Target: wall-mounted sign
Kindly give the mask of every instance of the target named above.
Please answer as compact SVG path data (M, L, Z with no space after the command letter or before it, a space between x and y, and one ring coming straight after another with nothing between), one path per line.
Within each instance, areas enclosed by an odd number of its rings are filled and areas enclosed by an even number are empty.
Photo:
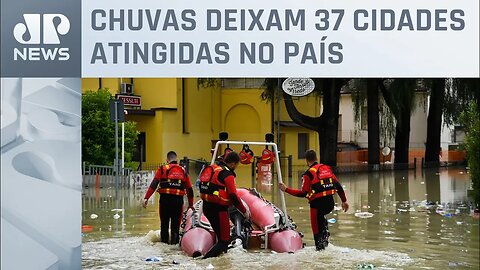
M288 78L283 82L282 87L283 91L288 94L292 96L304 96L309 94L314 90L315 86L314 82L312 79L308 78Z
M122 100L125 106L132 106L141 107L141 98L140 96L128 95L122 95L118 94L117 96L116 94L116 98Z

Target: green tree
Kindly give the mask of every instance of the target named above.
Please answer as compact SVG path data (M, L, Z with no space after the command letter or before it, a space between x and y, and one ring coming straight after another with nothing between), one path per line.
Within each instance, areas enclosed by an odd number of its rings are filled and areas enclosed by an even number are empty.
M352 79L349 84L348 88L351 90L352 96L354 115L354 119L358 126L360 124L363 107L367 107L368 145L368 165L376 165L380 163L380 138L382 134L384 138L384 145L386 145L387 138L385 138L387 135L392 133L392 128L388 129L389 126L385 124L393 121L391 114L388 113L384 110L388 110L384 105L383 99L380 94L380 86L383 82L383 79L375 78L371 78L367 79ZM388 138L389 141L392 138Z
M475 101L471 101L468 107L465 111L461 113L460 119L461 123L465 126L466 132L465 141L464 141L467 154L468 165L470 169L470 175L472 182L474 198L476 204L478 205L480 202L480 115L478 105Z
M477 104L480 102L480 79L476 78L448 79L439 78L435 79L423 79L422 81L428 90L429 96L429 109L427 121L427 136L425 154L425 161L431 165L439 164L440 139L442 123L449 126L457 124L462 111L466 110L471 100L476 100Z
M313 79L315 83L315 93L322 96L321 103L323 110L321 116L309 116L302 113L296 108L291 96L283 92L283 97L287 112L292 120L299 125L303 127L317 132L319 136L320 148L320 162L332 166L336 166L336 161L338 134L338 120L339 112L340 92L343 87L348 83L349 79L318 79ZM264 85L266 89L262 95L263 100L273 100L274 94L279 84L278 79L266 79Z
M385 82L380 85L385 102L394 116L396 121L395 136L395 167L405 166L408 162L410 129L410 121L412 113L414 109L415 99L415 93L418 83L417 79L395 79L383 81Z
M480 78L456 78L452 79L447 79L446 84L444 107L443 111L445 124L451 126L459 123L460 113L467 109L469 107L470 101L475 100L477 104L480 104ZM479 106L477 106L477 110L480 110Z
M429 110L427 120L427 134L425 152L425 162L431 165L439 165L439 159L441 140L441 135L442 119L444 107L445 94L446 90L446 79L440 78L435 79L431 79L425 80L428 88L430 88L429 105Z
M82 97L82 160L88 164L103 165L112 165L115 158L115 124L110 121L109 104L109 100L113 98L109 91L105 89L100 89L97 91L87 91ZM125 124L125 162L131 161L133 152L138 135L135 122L127 121ZM121 139L121 131L119 131L119 142Z

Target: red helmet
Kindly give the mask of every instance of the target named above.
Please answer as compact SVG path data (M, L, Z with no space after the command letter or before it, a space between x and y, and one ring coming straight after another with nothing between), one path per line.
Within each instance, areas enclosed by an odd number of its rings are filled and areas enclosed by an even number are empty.
M224 154L218 157L217 159L224 160L227 155L231 152L234 151L230 148L228 147L224 150Z
M239 153L240 158L240 162L243 164L247 165L252 163L253 161L254 155L252 151L251 150L247 151L243 150Z
M260 160L260 163L265 164L272 164L274 161L275 156L273 152L267 148L263 150L262 153Z

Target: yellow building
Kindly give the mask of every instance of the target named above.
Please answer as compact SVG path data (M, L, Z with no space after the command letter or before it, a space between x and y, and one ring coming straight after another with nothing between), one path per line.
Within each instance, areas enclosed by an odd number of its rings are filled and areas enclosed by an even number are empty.
M228 131L230 140L263 141L266 133L272 132L276 133L278 125L277 105L263 101L261 97L263 79L227 79L219 80L216 86L206 88L200 85L197 79L191 78L180 79L176 78L84 78L82 82L82 91L93 90L101 88L108 88L112 94L121 94L121 83L133 84L133 95L141 97L141 107L126 107L128 112L126 119L137 123L137 129L141 133L139 137L137 161L143 153L143 162L149 164L165 162L167 151L175 150L180 157L187 156L194 159L211 159L210 150L216 143L219 131ZM280 108L280 148L282 156L293 155L293 165L304 165L303 154L305 150L310 148L318 150L318 134L294 124L288 115L282 102ZM320 115L320 103L317 97L313 96L296 101L297 106L301 112L312 115ZM263 146L251 146L254 153L259 154ZM231 147L240 152L240 146Z

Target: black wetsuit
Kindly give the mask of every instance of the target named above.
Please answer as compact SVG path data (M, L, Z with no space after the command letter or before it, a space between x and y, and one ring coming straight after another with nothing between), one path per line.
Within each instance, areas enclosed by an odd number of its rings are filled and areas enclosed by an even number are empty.
M160 194L159 205L159 212L161 224L161 242L169 243L169 228L170 230L170 236L171 234L170 244L178 244L179 240L179 231L184 202L183 200L183 196L179 196L170 194ZM170 223L170 228L168 227Z

